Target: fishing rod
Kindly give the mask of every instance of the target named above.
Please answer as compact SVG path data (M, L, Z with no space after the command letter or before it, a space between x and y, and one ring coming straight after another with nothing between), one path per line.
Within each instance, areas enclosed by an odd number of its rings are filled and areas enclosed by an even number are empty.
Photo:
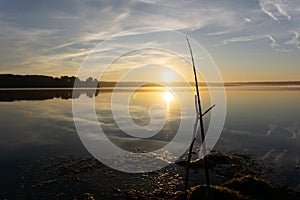
M196 135L198 124L198 120L200 124L199 126L201 135L202 144L202 148L204 157L203 158L204 172L206 183L207 192L207 196L208 200L212 200L211 193L211 189L209 176L209 172L207 160L206 155L205 134L204 129L203 116L211 110L215 105L212 106L203 113L202 112L201 102L200 97L197 74L194 59L192 49L188 38L186 35L186 39L188 44L192 62L196 91L195 101L196 113L197 113L196 120L194 127L194 132L193 139L190 146L189 151L187 163L185 186L186 191L187 191L188 185L189 172L189 168L191 157L193 147L194 143L196 140Z

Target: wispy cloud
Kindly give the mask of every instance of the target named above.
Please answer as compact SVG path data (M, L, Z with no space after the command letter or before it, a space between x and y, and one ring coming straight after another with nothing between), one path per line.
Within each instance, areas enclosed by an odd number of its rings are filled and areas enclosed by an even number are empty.
M299 36L300 36L299 32L294 32L294 37L290 40L286 42L286 44L290 44L295 46L296 48L300 49L300 43Z
M291 17L288 13L287 0L260 0L259 3L260 6L263 12L276 21L280 21L280 19L285 18L289 20L291 20Z
M229 39L223 41L225 45L226 44L238 42L247 42L257 40L266 38L266 36L260 36L262 35L255 36L257 35L252 35L250 36L236 37Z
M269 39L270 43L270 47L276 50L276 51L283 52L288 52L288 50L284 48L278 43L273 36L269 35L250 35L252 36L238 37L237 37L222 41L226 44L240 42L248 42L252 41L265 39ZM294 45L294 42L293 43Z
M287 50L280 45L271 35L267 35L267 37L271 42L270 46L274 49L278 50L276 51L284 52L288 52L288 50Z

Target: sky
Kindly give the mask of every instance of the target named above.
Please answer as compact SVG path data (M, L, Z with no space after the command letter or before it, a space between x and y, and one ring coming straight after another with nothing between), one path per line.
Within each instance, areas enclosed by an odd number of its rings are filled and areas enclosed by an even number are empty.
M283 81L300 80L300 0L294 0L189 0L73 0L20 0L16 1L6 0L0 0L0 73L27 74L38 74L54 76L77 75L78 71L86 57L101 43L114 35L137 28L156 27L178 31L187 35L203 46L217 66L224 81ZM144 33L134 33L142 35Z

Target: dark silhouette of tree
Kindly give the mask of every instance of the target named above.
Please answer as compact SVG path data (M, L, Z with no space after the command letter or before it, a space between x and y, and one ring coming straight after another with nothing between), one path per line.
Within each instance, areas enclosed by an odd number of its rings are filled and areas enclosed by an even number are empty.
M82 81L74 76L69 77L67 76L61 76L60 78L56 77L47 76L39 75L19 75L7 74L3 74L1 75L0 76L0 88L73 88L76 79L77 79L79 88L80 87L96 87L99 85L97 79L94 79L90 77L86 80Z

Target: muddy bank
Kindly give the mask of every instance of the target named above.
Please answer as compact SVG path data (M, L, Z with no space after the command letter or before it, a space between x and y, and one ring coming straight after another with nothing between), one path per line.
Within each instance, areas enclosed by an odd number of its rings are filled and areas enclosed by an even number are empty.
M202 164L202 160L196 160L191 164L189 190L187 194L184 192L185 161L181 160L162 169L154 172L141 174L132 174L120 172L107 167L92 157L62 156L58 157L44 158L35 161L29 166L23 166L24 174L20 179L19 192L15 195L19 199L184 199L188 196L191 199L206 199L206 192L204 182ZM210 176L212 184L212 195L217 199L296 199L300 199L299 191L295 188L285 184L285 177L281 174L286 170L292 170L296 174L300 175L298 166L281 166L281 170L277 167L267 162L263 162L253 158L253 156L244 154L212 152L208 156L210 172Z

